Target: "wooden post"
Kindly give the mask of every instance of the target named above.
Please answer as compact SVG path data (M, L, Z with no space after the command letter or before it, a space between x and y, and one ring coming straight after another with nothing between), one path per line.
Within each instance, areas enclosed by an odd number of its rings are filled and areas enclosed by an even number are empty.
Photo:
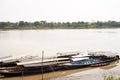
M42 51L42 65L41 63L42 67L41 65L42 73L42 80L44 80L43 75L43 65L44 55L44 51Z

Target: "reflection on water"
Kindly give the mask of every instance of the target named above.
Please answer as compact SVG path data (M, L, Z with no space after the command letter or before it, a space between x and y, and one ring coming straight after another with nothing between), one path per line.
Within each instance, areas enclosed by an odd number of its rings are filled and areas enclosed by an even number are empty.
M84 29L69 29L71 30L63 29L55 29L53 30L14 30L4 31L0 31L0 53L2 54L1 56L13 54L41 54L42 50L46 51L45 52L45 55L48 56L56 55L57 52L62 52L79 51L87 51L85 50L94 51L107 51L120 52L120 42L119 44L120 38L120 29Z

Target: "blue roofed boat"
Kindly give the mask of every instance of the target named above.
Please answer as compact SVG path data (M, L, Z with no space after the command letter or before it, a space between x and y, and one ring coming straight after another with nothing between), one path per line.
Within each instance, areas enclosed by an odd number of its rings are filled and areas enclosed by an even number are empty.
M110 56L103 54L99 54L95 55L97 54L93 55L94 54L90 55L85 55L81 56L81 55L74 56L72 57L70 62L68 63L63 64L63 67L67 69L70 69L83 67L92 66L92 67L101 66L107 65L111 62L116 60L120 58L116 55L111 55L113 56L108 55Z

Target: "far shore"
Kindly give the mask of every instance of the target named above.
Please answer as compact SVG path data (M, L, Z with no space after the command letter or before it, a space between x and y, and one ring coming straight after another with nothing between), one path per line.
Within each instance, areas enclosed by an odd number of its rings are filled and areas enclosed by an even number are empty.
M0 31L5 31L18 30L88 30L101 29L99 30L106 29L120 29L120 28L55 28L51 29L49 28L43 29L45 28L41 29L43 28L39 29L0 29Z

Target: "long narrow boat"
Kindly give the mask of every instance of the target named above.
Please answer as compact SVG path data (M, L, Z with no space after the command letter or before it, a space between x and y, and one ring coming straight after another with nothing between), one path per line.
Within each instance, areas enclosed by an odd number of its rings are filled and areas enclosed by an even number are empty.
M62 69L62 67L58 65L65 63L68 63L69 62L68 58L59 58L57 59L51 59L45 60L42 62L41 60L29 61L25 62L21 62L17 63L17 66L10 67L6 67L0 68L0 74L1 74L8 77L13 76L29 75L32 74L41 73L43 72L41 71L46 72L54 71Z
M89 66L95 66L93 67L98 66L102 66L107 65L111 62L119 59L119 57L117 55L112 57L110 57L103 55L99 55L101 56L89 56L89 58L86 57L78 59L73 60L75 59L71 60L71 62L63 64L62 66L64 66L64 68L68 69L79 68Z

